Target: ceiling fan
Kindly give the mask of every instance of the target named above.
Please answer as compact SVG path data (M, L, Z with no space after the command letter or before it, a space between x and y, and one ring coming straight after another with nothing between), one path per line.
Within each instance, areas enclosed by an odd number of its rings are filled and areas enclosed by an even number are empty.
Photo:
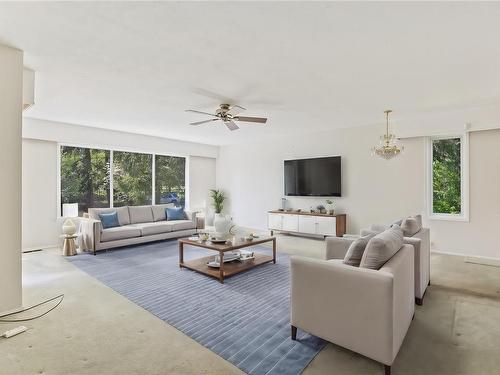
M247 109L235 104L220 104L219 108L215 112L214 114L206 112L195 110L188 109L186 112L190 112L212 116L213 118L206 120L190 123L190 125L199 125L215 121L222 121L226 125L229 130L233 131L239 129L235 121L243 122L256 123L266 123L268 118L254 117L238 116L238 114Z

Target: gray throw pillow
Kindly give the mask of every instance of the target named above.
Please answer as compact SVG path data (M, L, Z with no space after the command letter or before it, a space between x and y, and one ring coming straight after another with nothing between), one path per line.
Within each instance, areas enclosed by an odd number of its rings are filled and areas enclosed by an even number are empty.
M403 232L399 226L393 225L390 229L378 234L369 240L362 257L359 268L366 268L378 270L399 251L403 244Z
M344 258L343 263L350 266L359 267L362 257L369 240L375 236L375 233L358 238L352 242Z
M418 215L413 216L417 221L418 224L421 229L422 227L422 215L418 214Z
M421 227L415 217L409 217L404 219L401 225L401 228L405 237L411 237L420 231Z

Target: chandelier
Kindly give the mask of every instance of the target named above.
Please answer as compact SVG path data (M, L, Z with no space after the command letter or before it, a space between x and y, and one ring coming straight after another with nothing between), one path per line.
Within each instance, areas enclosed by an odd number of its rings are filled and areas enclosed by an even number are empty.
M386 134L380 137L380 142L379 146L372 148L372 154L377 155L387 160L392 158L400 154L404 149L403 145L398 147L396 135L389 133L389 115L393 110L385 110L384 112L386 116Z

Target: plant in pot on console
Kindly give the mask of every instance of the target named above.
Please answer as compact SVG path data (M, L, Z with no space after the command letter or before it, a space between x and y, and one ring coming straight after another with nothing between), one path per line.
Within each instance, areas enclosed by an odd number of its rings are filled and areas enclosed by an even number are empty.
M327 212L326 211L325 207L321 204L320 203L317 207L317 210L320 211L318 212L323 214Z
M334 215L334 204L333 200L327 199L326 202L328 208L328 212L330 215Z
M222 235L227 235L232 224L231 218L222 214L225 198L225 193L221 190L212 189L210 191L211 197L213 201L213 206L215 211L214 224L216 232Z

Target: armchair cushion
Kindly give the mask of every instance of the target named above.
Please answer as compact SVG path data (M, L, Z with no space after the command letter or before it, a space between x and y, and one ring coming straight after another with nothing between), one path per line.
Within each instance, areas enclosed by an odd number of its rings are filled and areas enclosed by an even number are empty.
M372 233L357 239L350 245L348 250L343 261L344 264L352 266L359 267L363 254L368 243L370 239L376 235Z
M403 232L399 226L393 225L392 227L370 239L363 254L360 265L361 268L366 268L378 270L390 259L396 254L403 244Z

